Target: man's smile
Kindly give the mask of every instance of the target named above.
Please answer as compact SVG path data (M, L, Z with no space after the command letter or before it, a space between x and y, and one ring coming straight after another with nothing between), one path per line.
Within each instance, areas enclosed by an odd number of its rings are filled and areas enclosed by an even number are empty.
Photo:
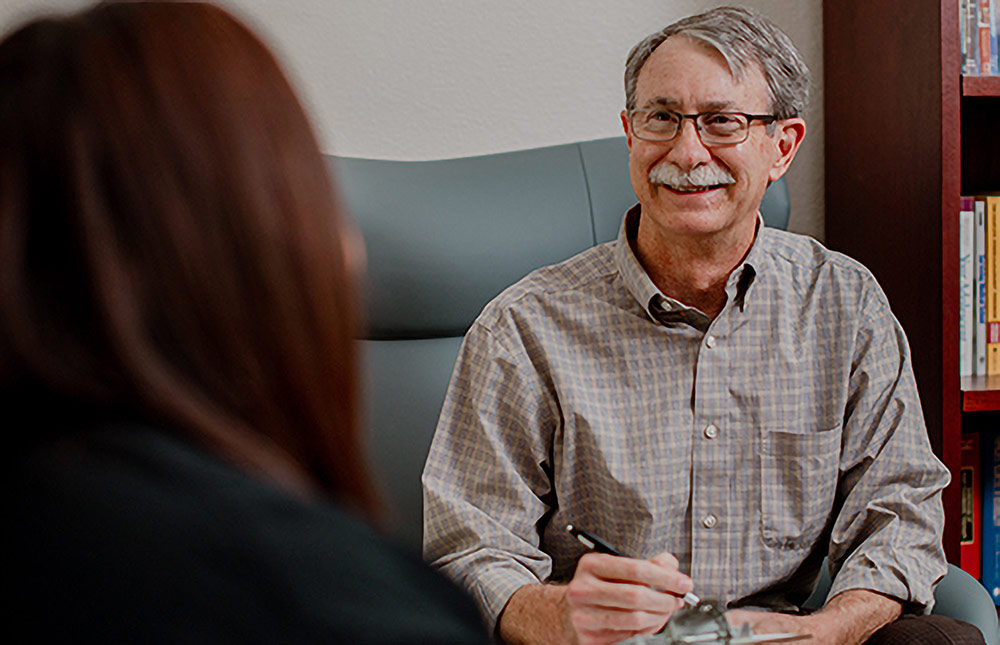
M659 185L671 192L685 195L702 194L708 193L717 190L724 189L727 184L719 184L704 186L674 186L667 184L660 183Z
M690 169L683 169L670 162L662 162L653 167L648 174L649 181L655 186L664 188L673 194L682 195L697 195L706 194L719 190L736 183L736 179L728 169L717 163L704 164Z

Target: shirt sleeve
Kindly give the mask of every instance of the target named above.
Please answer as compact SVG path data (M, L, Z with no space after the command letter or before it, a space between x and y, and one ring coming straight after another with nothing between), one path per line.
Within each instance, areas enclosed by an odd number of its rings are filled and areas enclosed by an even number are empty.
M551 558L539 548L539 525L554 503L551 475L551 438L557 415L546 381L544 359L529 360L523 337L510 333L502 344L496 334L477 321L464 338L422 477L424 508L424 558L472 594L491 629L513 592L523 585L546 581L551 571Z
M929 613L933 605L933 588L947 570L942 541L944 517L941 493L950 480L949 472L931 451L913 373L908 343L881 290L872 282L863 302L853 358L841 452L838 498L841 506L832 530L829 557L834 578L829 597L850 589L867 589L895 597L904 603L904 611Z

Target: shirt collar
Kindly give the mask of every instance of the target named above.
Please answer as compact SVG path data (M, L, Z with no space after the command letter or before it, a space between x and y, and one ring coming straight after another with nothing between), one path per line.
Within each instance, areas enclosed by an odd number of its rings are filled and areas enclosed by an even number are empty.
M625 213L613 252L615 263L628 291L647 313L651 320L664 324L685 322L699 328L708 328L708 319L703 313L661 293L644 270L634 252L632 244L638 229L641 207L638 203ZM758 211L755 238L747 255L729 277L726 288L728 298L743 312L748 295L751 291L765 255L761 248L763 220Z

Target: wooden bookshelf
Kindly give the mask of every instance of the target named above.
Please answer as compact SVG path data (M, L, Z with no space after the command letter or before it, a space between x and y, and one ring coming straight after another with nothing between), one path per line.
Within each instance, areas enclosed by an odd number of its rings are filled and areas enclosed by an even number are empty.
M985 97L1000 97L1000 76L993 75L989 76L970 76L962 76L962 93L963 97L970 97L974 96Z
M952 483L945 491L945 548L950 562L959 563L959 493L960 443L962 432L1000 424L1000 382L987 378L959 381L958 214L960 195L1000 190L1000 86L1000 77L962 77L958 0L839 0L823 3L826 227L826 244L861 261L876 275L907 335L931 445L953 474Z
M965 377L961 379L962 401L962 412L973 412L996 411L1000 410L1000 375L986 376Z

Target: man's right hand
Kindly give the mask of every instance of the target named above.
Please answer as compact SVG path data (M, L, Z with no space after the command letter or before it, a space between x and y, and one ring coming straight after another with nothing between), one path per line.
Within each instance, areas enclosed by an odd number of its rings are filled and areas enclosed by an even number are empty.
M526 585L514 593L500 617L499 632L505 642L561 643L572 642L584 645L614 643L639 635L653 634L662 628L672 613L684 605L680 597L694 587L688 576L679 571L677 559L671 553L663 553L649 560L642 560L595 553L589 553L580 558L573 578L568 585Z
M679 571L677 559L671 553L663 553L650 560L643 560L593 553L582 556L573 577L566 590L568 618L581 644L615 643L635 636L655 633L662 628L672 613L684 605L680 597L694 588L691 579Z

